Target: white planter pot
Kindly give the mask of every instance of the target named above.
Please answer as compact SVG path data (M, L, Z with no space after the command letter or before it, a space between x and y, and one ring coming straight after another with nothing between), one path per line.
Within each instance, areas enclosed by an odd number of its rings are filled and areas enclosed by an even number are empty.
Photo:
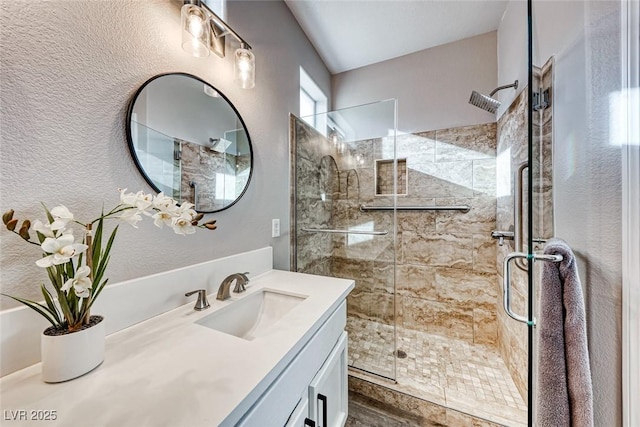
M92 370L102 363L104 359L105 341L105 322L103 318L100 322L89 328L64 335L53 336L41 334L42 380L49 383L54 383L66 381L76 378Z

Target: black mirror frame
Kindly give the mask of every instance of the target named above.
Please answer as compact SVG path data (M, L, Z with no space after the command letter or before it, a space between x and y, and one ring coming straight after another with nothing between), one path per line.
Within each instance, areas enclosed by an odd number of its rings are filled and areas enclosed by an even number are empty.
M243 196L246 192L251 182L254 166L254 158L252 142L248 129L242 117L235 106L225 95L212 85L197 76L188 73L176 72L164 73L154 76L143 83L133 95L127 109L125 126L127 142L130 154L138 170L142 175L146 182L158 193L161 191L154 183L145 171L136 154L131 131L131 120L134 106L137 99L141 92L153 81L164 76L174 75L188 77L199 81L215 90L218 95L224 99L233 110L241 123L246 133L249 144L250 160L250 169L247 181L241 193L236 197L234 201L220 209L208 211L197 210L197 212L209 214L226 210L236 204Z

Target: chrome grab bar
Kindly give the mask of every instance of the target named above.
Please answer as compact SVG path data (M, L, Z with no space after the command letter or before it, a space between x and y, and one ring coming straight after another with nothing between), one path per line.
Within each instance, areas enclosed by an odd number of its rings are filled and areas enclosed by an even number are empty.
M535 326L536 322L534 317L530 323L528 318L517 314L512 311L510 294L511 288L511 274L510 261L516 259L528 259L530 255L520 252L513 252L506 256L503 262L503 304L505 312L513 319L531 326ZM559 262L563 260L562 255L533 254L531 259L541 261Z
M514 174L514 248L516 252L523 250L522 246L523 234L523 227L522 214L523 205L522 201L523 189L523 174L525 169L528 169L528 162L522 162ZM523 262L521 258L517 258L515 262L516 266L522 270L527 271L528 267L526 262Z
M194 197L194 209L196 210L198 209L199 199L198 189L198 185L194 180L190 180L192 181L189 181L189 185L192 189L193 187Z
M335 234L348 234L371 235L388 235L388 230L378 231L352 230L334 229L309 228L303 228L300 230L307 232L313 232Z
M371 206L366 206L365 204L361 204L359 209L363 212L370 211L387 211L391 210L406 211L419 211L423 210L432 211L438 211L457 210L466 213L470 211L471 207L467 205L438 206Z

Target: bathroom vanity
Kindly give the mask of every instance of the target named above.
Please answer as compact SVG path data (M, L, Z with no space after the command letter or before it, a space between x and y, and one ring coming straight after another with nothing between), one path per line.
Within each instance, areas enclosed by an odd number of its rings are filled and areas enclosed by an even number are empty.
M43 421L30 417L44 411L54 415L44 424L62 426L256 426L267 427L290 426L342 426L346 420L347 408L346 297L354 285L354 281L272 270L251 279L246 292L232 295L231 300L219 301L210 295L211 308L195 312L192 302L107 336L105 362L86 376L64 383L48 384L41 382L39 363L0 379L2 409L5 417L25 413L26 419L4 419L3 425L42 425Z

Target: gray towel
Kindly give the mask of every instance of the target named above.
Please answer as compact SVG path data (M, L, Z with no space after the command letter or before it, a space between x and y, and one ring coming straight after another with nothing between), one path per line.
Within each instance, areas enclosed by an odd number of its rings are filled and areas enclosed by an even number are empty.
M592 388L587 341L585 310L582 288L578 274L575 257L567 243L559 239L551 239L544 249L545 254L563 255L563 262L544 262L543 266L540 295L538 372L537 407L537 424L542 427L593 427Z

